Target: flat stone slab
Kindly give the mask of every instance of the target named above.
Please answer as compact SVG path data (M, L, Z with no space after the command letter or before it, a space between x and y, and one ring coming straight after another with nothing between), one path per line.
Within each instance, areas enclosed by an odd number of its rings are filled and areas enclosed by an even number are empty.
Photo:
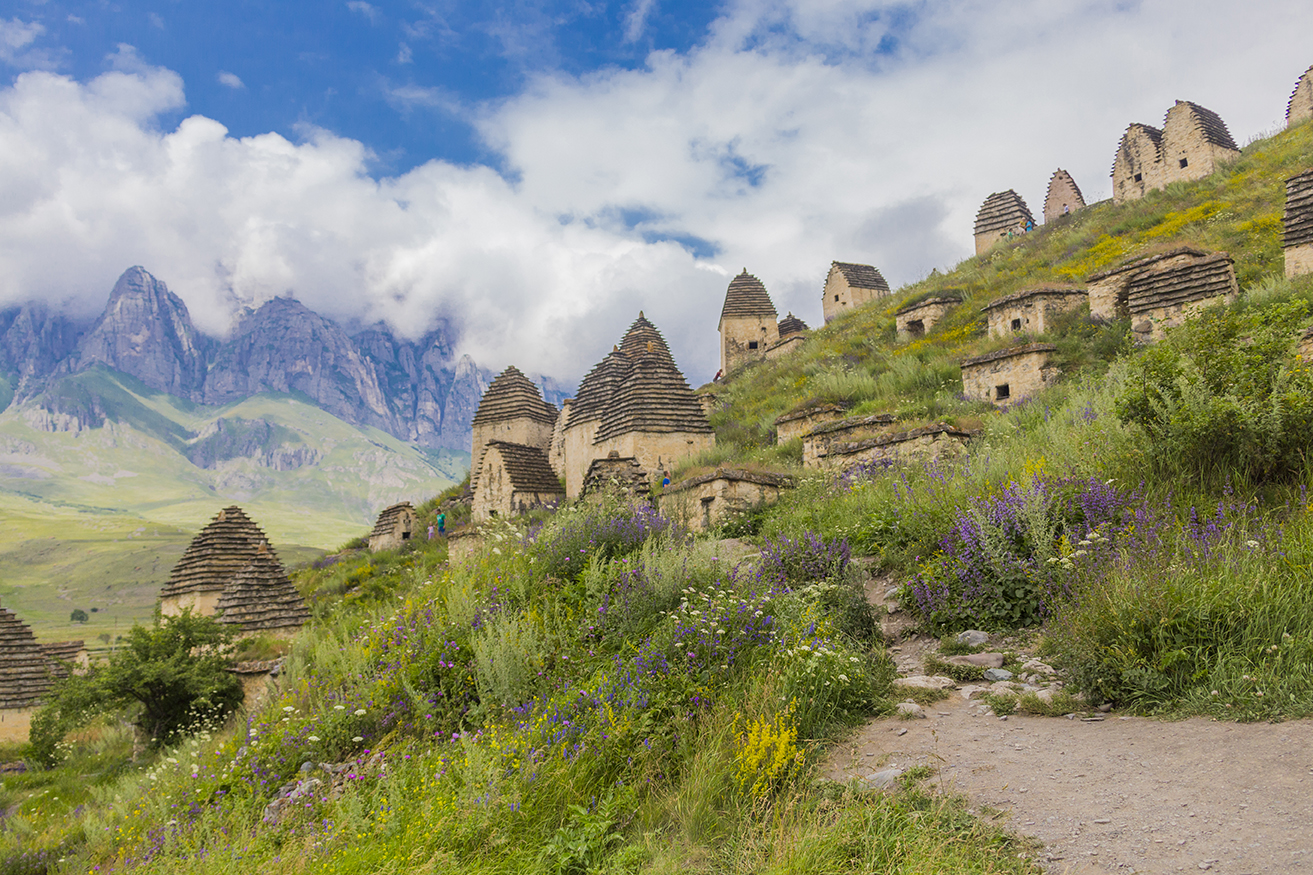
M945 661L951 664L963 666L971 666L988 668L1001 669L1005 661L1005 654L993 652L981 652L983 653L961 655L948 657Z
M953 679L942 676L915 675L910 677L898 678L893 682L895 687L913 688L934 690L953 689L958 685Z

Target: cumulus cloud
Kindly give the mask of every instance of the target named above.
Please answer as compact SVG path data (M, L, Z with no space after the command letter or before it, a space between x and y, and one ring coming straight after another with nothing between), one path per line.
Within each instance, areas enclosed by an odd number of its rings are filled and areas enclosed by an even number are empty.
M217 76L217 81L221 84L229 88L236 90L240 90L245 88L245 84L236 74L226 71L220 71Z
M378 14L378 8L363 0L352 0L346 4L348 9L365 17L372 23L376 22Z
M38 22L24 22L17 18L8 20L0 19L0 63L25 69L53 67L54 62L50 53L36 48L32 45L45 31L44 26Z
M1313 10L1275 0L1259 9L1203 0L1186 16L1170 1L1053 3L1019 0L1004 7L973 0L911 5L851 0L739 0L717 21L703 43L687 53L654 52L640 69L534 77L516 96L471 108L440 89L382 84L398 111L434 106L472 120L499 169L433 160L394 178L371 179L368 147L325 130L303 129L297 143L275 134L236 139L219 122L195 115L164 131L158 119L185 104L181 80L122 47L110 72L83 84L46 72L26 72L0 93L0 302L42 296L97 311L119 271L140 262L184 296L201 326L221 334L237 308L289 292L325 314L368 321L382 318L404 333L418 333L442 315L462 325L461 348L490 368L514 365L574 379L606 352L641 307L665 332L692 381L707 379L716 367L716 321L728 278L744 266L765 280L779 309L819 322L819 287L832 259L874 263L897 285L970 255L974 211L990 192L1014 187L1039 211L1052 169L1068 168L1091 201L1108 195L1110 157L1127 122L1159 122L1174 98L1195 100L1221 113L1239 141L1280 121L1293 80L1310 62L1304 42Z
M642 35L645 29L647 20L656 5L656 0L636 0L625 16L625 42L636 42Z

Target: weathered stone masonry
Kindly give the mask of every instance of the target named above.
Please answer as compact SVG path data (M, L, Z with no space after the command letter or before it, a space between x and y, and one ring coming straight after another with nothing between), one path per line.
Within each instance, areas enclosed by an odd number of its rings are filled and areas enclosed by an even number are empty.
M1042 334L1050 331L1055 316L1080 306L1088 299L1084 290L1068 286L1039 286L994 300L983 308L988 324L988 336L992 338L1021 334Z
M1178 101L1166 114L1162 130L1138 123L1132 123L1124 134L1116 152L1112 171L1114 203L1119 203L1143 197L1149 191L1161 189L1173 182L1200 179L1215 171L1220 161L1237 156L1239 151L1222 119L1213 111L1188 101Z
M1069 173L1059 167L1050 178L1044 205L1044 222L1048 224L1080 209L1086 205L1081 191Z
M1142 342L1160 340L1167 329L1178 325L1203 308L1216 304L1233 302L1239 294L1232 257L1225 253L1214 253L1207 256L1174 266L1160 266L1141 271L1132 278L1127 289L1127 307L1135 336Z
M888 296L891 292L887 282L878 269L871 265L833 261L822 291L823 321L827 323L837 316L877 298Z
M768 348L780 340L776 311L764 286L758 278L744 271L733 279L728 287L718 327L721 340L721 352L720 371L727 375L740 366L748 362L764 359Z
M1286 117L1288 126L1292 126L1313 118L1313 65L1299 77L1288 104Z
M688 479L667 487L660 499L660 509L663 514L683 524L693 531L706 531L715 527L731 514L776 501L781 490L792 486L791 478L775 474L734 469L718 469L712 473Z
M923 337L950 312L962 302L961 293L948 292L907 305L895 312L896 336L899 342Z
M1050 365L1050 358L1057 348L1054 344L1033 343L966 359L960 363L965 396L1002 406L1024 399L1055 382L1059 374L1058 370Z

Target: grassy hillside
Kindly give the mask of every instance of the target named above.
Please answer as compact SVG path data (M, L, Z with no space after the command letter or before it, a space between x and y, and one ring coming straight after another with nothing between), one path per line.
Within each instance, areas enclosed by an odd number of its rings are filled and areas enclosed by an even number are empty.
M1218 175L1123 206L1099 205L818 329L796 355L750 368L718 387L717 449L687 467L722 461L794 470L799 487L702 538L690 538L650 508L611 497L526 520L495 522L468 561L448 565L445 542L413 542L397 553L344 553L296 575L314 610L269 698L182 744L129 762L128 713L107 713L74 734L61 764L0 781L0 870L20 872L541 872L545 873L1038 872L1034 850L955 799L924 789L933 767L909 770L885 792L817 781L816 762L855 723L890 712L902 697L864 587L898 583L901 609L932 635L973 628L1031 636L1067 682L1063 707L1238 720L1313 717L1313 464L1313 372L1293 348L1313 309L1313 280L1284 281L1275 243L1283 177L1313 164L1313 123L1255 144ZM1095 324L1078 312L1055 328L1065 380L1004 412L962 398L956 360L987 349L978 307L1033 282L1082 276L1119 259L1187 242L1233 252L1245 294L1233 307L1210 309L1148 350L1132 346L1126 325ZM980 428L966 460L821 473L798 468L798 446L774 446L773 417L810 401L841 399L863 412L895 412L906 423L949 418ZM951 287L969 301L922 341L895 344L891 313L905 301ZM1035 699L994 691L992 707L1042 710Z
M982 307L994 299L1043 282L1082 282L1086 276L1125 260L1182 245L1229 252L1234 258L1241 290L1262 295L1285 288L1280 240L1285 179L1313 165L1313 125L1305 124L1249 145L1232 165L1202 181L1174 184L1141 200L1119 205L1103 202L1038 228L1035 232L896 291L893 296L844 315L815 331L800 351L784 358L754 365L715 390L725 406L715 419L723 456L773 443L773 418L815 400L856 402L856 413L892 412L911 422L940 419L974 424L988 408L962 401L958 360L1017 342L986 340ZM1060 344L1059 362L1070 372L1089 366L1096 371L1126 346L1125 326L1097 326L1073 317L1044 339ZM951 289L961 292L966 301L921 341L895 344L893 312L907 304ZM1307 277L1290 288L1308 290Z

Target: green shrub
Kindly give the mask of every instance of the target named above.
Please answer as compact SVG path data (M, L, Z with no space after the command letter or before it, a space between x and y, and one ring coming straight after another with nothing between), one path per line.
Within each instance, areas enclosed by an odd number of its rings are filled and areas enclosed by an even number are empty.
M1154 445L1151 457L1168 470L1181 470L1196 477L1240 476L1255 482L1288 481L1303 474L1313 422L1313 371L1294 356L1295 333L1302 327L1309 307L1303 299L1244 309L1214 307L1170 333L1166 341L1146 351L1132 362L1131 371L1116 407L1121 421L1140 425Z

